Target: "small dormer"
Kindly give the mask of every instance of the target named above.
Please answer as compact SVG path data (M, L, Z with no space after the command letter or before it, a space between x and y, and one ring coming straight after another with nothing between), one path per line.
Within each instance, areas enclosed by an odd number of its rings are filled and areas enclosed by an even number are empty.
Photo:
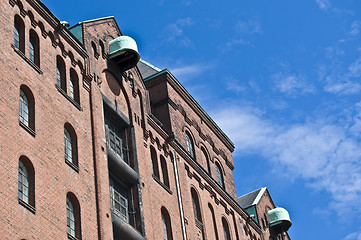
M126 36L121 36L117 38L116 38L109 42L109 58L117 64L121 71L125 71L137 65L138 62L140 58L140 56L138 52L137 44L136 44L135 40L130 37Z

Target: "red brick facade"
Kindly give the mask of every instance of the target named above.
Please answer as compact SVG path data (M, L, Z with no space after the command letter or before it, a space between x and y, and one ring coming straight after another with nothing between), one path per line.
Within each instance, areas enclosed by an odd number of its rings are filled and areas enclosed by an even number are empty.
M0 180L2 184L0 191L0 238L9 240L20 239L146 239L150 240L169 239L214 239L225 240L264 239L262 226L249 219L249 215L238 205L233 175L233 144L168 70L164 70L146 78L138 66L124 72L120 71L118 65L109 58L109 42L123 35L113 17L83 22L75 26L81 34L76 37L39 0L7 0L0 3L1 42L0 47L0 88L0 155ZM21 172L21 165L26 169L26 173Z

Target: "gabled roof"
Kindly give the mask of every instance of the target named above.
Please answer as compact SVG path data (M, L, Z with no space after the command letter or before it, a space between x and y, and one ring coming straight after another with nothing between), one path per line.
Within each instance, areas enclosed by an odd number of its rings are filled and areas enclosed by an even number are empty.
M247 194L240 197L238 197L237 201L239 205L243 208L247 208L251 206L256 205L260 200L262 196L267 188L265 187L259 189Z

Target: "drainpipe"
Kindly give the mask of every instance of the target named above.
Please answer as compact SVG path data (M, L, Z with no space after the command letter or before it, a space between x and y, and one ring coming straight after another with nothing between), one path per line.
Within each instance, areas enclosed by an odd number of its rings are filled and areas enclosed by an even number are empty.
M101 218L100 205L99 207L100 193L99 195L100 190L99 188L100 182L98 178L99 167L97 163L96 149L95 138L95 131L94 126L95 128L94 119L94 113L93 115L94 108L93 104L94 92L93 94L94 88L94 84L91 80L91 84L89 94L90 115L91 123L92 148L93 161L94 171L95 194L95 198L97 217L97 227L98 225L97 231L98 235L98 239L101 240L103 239L103 234L102 236L103 230L103 223Z
M181 194L180 189L179 179L177 165L177 161L176 152L177 151L173 150L174 156L173 162L175 178L176 186L178 201L179 208L181 221L182 231L183 236L183 240L187 240L187 238L185 226L185 221L183 209L182 202Z

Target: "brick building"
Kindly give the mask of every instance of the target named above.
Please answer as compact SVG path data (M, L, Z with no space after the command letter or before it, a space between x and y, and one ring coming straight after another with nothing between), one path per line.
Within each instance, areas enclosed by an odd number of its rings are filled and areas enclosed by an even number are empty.
M9 240L22 239L96 239L104 240L141 239L155 240L164 239L215 239L220 240L269 239L269 235L262 224L238 204L233 175L234 165L232 155L235 146L231 141L168 70L161 70L142 60L137 63L137 53L128 49L124 54L113 54L113 48L124 41L133 45L132 39L123 36L114 18L110 17L82 22L70 28L66 22L60 22L40 0L6 0L0 2L0 42L0 88L0 154L0 180L2 184L0 191L0 238ZM270 209L275 207L273 203L268 205Z

